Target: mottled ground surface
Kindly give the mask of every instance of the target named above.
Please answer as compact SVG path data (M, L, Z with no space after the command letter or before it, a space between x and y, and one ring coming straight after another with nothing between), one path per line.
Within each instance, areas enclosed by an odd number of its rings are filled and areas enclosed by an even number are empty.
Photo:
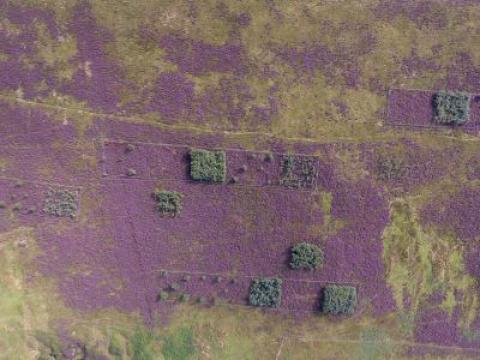
M460 359L480 357L480 97L480 25L477 1L402 1L136 0L0 0L0 359L284 359ZM431 94L444 89L470 92L470 121L459 129L432 125ZM224 184L194 183L188 175L188 152L191 147L226 150L227 178ZM332 283L356 286L359 302L354 316L326 316L320 312L323 287ZM248 306L248 288L256 276L278 276L284 281L280 308L264 311ZM314 272L292 270L288 267L290 246L305 241L319 245L325 253L325 265ZM288 154L311 165L312 175L299 189L282 186L282 159ZM53 190L75 194L76 217L52 217L44 211L45 199ZM182 192L182 212L174 218L158 216L151 194L156 189ZM179 287L160 302L157 295L173 287ZM190 297L179 302L180 293Z

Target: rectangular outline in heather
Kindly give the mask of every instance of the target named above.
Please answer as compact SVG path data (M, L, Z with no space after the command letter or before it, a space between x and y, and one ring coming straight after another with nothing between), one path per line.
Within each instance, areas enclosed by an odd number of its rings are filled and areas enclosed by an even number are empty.
M281 188L287 191L314 191L317 187L320 162L320 157L315 155L298 153L287 153L271 151L266 150L262 151L247 150L230 148L221 148L216 147L207 149L214 151L218 150L225 151L227 155L226 164L227 162L227 173L228 171L228 153L231 152L250 153L258 155L261 154L272 154L279 157L279 161L283 155L291 155L304 158L314 158L314 167L315 167L311 185L298 188L287 187L280 184L280 180L276 183L272 183L271 185L235 184L228 184L228 179L219 185L251 187ZM147 181L154 180L196 182L190 179L173 179L161 177L152 177L151 174L146 177L134 177L114 175L110 175L106 172L107 154L105 150L105 144L108 143L116 145L124 145L129 144L151 146L155 146L179 148L188 150L194 147L189 145L185 145L162 143L138 142L140 141L131 142L115 139L115 140L104 138L100 140L100 149L99 153L101 157L102 179L112 181L125 180L134 180Z
M76 215L74 218L67 216L62 217L54 216L47 214L43 211L43 203L41 204L42 206L37 206L37 211L31 214L25 213L20 213L20 215L25 216L31 216L36 218L45 219L55 219L59 221L64 220L71 222L80 222L79 216L81 213L81 198L83 193L84 187L79 185L67 185L59 183L54 182L38 181L26 180L14 177L6 177L0 176L0 182L5 181L20 181L25 184L29 184L39 186L42 193L42 199L44 199L44 194L47 190L52 188L59 189L70 189L76 191L77 195L77 210Z
M384 125L400 128L407 128L411 130L422 130L424 129L436 131L454 130L456 129L460 130L465 133L470 133L474 132L476 135L480 130L480 119L477 123L471 124L469 127L470 120L465 123L466 124L456 128L454 127L436 124L432 121L429 125L421 125L409 122L404 122L400 123L391 121L390 117L392 102L390 101L391 97L391 93L394 91L415 93L413 92L422 93L427 93L432 95L439 90L431 90L408 88L390 88L387 92L387 102L386 109L384 117ZM470 97L470 106L478 94L473 93L469 93Z

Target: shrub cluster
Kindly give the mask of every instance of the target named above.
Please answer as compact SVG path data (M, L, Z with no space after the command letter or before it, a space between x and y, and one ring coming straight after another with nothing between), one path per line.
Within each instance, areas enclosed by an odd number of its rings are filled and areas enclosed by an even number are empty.
M449 92L439 92L433 95L433 101L434 119L437 123L445 125L462 125L469 119L469 102L470 98L468 94L457 92L459 93Z
M323 264L324 260L324 256L323 252L320 247L316 245L303 242L296 245L292 247L291 252L291 259L290 264L291 268L296 270L298 269L313 270L318 268Z
M336 315L350 315L354 313L357 301L357 297L356 288L352 286L347 286L331 285L324 288L323 312Z
M281 292L282 280L277 278L256 278L252 283L250 288L249 297L249 303L254 306L265 307L279 307L281 300Z
M71 191L63 189L49 189L46 193L44 203L43 210L46 214L54 216L63 217L75 217L78 207L78 191Z
M226 175L226 156L224 151L211 151L199 149L192 149L190 152L190 175L193 180L209 182L224 182Z
M289 155L284 155L281 160L281 173L280 184L287 187L299 188L312 187L315 177L315 158L304 157Z
M181 209L181 204L182 194L173 191L169 191L155 190L153 194L153 197L156 203L156 210L163 216L168 216L175 217L180 213Z

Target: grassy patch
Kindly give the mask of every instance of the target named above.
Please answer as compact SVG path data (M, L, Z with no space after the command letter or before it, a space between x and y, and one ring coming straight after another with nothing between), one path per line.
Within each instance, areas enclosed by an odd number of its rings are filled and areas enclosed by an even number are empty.
M384 245L384 259L386 267L387 281L392 289L397 306L400 310L404 310L404 295L408 296L410 300L409 309L414 315L419 308L435 291L439 291L446 295L440 307L447 311L451 314L458 302L453 295L460 290L463 294L464 323L469 324L469 314L475 311L478 298L474 290L476 281L465 272L463 258L463 249L454 237L446 234L439 235L433 232L427 232L418 224L415 211L406 200L398 200L391 204L390 224L385 230L383 235Z
M364 360L376 360L392 358L394 350L394 345L389 338L386 333L377 328L372 328L370 329L366 329L362 332L360 336L361 342L360 350L359 359Z
M123 349L122 343L120 338L117 334L113 334L111 338L108 347L108 353L113 356L116 360L121 360L124 352Z
M130 339L129 345L133 360L153 360L157 358L155 355L153 348L153 336L151 333L141 329L137 329L137 330Z
M163 355L165 360L187 360L192 359L196 352L194 340L193 330L188 327L181 327L172 334L166 337L161 351Z

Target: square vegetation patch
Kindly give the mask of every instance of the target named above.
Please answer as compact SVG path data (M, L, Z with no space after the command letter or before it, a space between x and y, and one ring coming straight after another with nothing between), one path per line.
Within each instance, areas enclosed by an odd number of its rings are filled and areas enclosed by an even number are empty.
M352 286L346 286L332 285L328 286L324 289L323 312L326 313L336 315L351 315L354 313L357 302L357 295L356 288Z
M277 278L256 278L252 283L250 288L249 297L249 301L250 305L262 307L270 307L275 308L279 306L281 302L281 294L282 280Z
M158 212L161 216L167 216L174 217L180 214L182 206L181 204L182 196L179 192L172 191L154 190L153 197L156 203L155 207Z
M224 182L226 175L226 155L224 151L212 151L200 149L192 149L189 154L190 156L190 175L192 179L197 181L214 182L219 183Z
M433 100L434 120L437 124L446 125L461 125L468 121L469 115L469 102L470 98L468 94L459 92L439 92L433 95Z
M317 170L316 165L317 159L313 157L290 155L285 155L281 157L281 167L280 184L287 187L296 188L310 188L314 186Z
M401 179L408 174L409 169L404 160L400 156L392 155L382 155L377 158L376 163L376 168L377 178L382 181L396 181Z
M46 192L44 201L43 212L47 214L52 216L63 217L69 217L73 218L77 215L78 207L78 199L79 195L77 191L62 189L50 189Z
M319 268L323 265L324 261L324 255L322 250L317 245L303 242L293 246L291 250L291 254L290 267L295 270L314 270Z

